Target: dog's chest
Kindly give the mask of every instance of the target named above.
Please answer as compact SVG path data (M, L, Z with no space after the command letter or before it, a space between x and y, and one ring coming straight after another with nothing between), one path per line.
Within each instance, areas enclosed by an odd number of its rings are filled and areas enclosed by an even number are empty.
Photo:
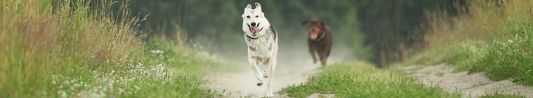
M272 47L273 41L271 39L265 38L252 39L248 38L247 41L249 50L260 52L267 52L272 51Z
M268 37L261 37L256 39L246 38L246 41L248 45L248 52L250 56L256 56L262 58L267 58L271 56L274 50L273 51L274 43L273 39L272 39Z

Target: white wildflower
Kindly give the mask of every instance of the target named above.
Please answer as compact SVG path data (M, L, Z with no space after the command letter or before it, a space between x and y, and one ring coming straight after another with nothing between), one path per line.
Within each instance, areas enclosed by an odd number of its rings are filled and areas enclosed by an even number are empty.
M68 96L67 95L66 92L65 92L61 90L57 93L61 94L59 95L64 98Z
M137 85L133 86L137 89L135 90L140 90L140 89Z
M164 51L160 50L152 50L151 52L155 54L160 54L164 53Z
M513 43L513 42L510 38L508 41L509 43Z

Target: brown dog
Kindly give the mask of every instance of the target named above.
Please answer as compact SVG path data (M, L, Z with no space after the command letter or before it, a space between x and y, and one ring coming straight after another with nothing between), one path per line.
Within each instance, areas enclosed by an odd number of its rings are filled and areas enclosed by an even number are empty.
M302 25L308 25L308 31L309 35L308 42L309 51L313 59L313 63L315 63L316 65L317 60L315 56L315 50L317 54L318 53L319 58L322 64L324 67L327 63L327 59L330 54L331 50L332 42L332 32L329 26L325 25L325 23L320 20L316 19L310 19L303 22Z

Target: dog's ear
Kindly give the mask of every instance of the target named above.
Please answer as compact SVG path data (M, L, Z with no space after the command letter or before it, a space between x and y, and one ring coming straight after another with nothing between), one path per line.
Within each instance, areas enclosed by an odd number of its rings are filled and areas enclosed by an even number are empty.
M306 25L307 24L309 20L304 20L306 21L302 22L302 25Z
M251 6L250 4L247 4L246 8L245 6L245 11L253 8Z
M255 3L255 10L259 12L263 12L262 11L260 3L256 2Z
M325 27L325 23L321 20L318 21L320 21L320 25L323 27Z

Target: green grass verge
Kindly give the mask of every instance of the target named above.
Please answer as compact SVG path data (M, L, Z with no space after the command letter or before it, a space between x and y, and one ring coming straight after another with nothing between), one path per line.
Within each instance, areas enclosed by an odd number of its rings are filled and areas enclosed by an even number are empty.
M313 76L311 76L305 84L291 86L284 88L277 93L286 94L291 97L306 97L313 93L326 93L335 94L336 97L347 97L351 98L358 97L366 98L371 97L460 97L460 94L451 94L439 88L433 87L427 87L410 77L400 76L393 72L375 68L372 64L364 62L356 62L350 63L329 65L320 72Z
M465 71L469 70L472 66L471 65L475 62L480 60L486 53L488 46L486 42L478 40L479 41L469 40L465 40L461 41L458 41L449 45L443 45L436 48L424 50L422 52L416 53L411 57L409 59L392 66L397 66L420 65L435 65L439 64L446 63L452 64L456 66L454 72Z
M177 69L189 75L199 76L203 76L209 73L224 71L233 71L242 69L243 67L238 66L236 62L231 62L230 60L224 59L216 55L212 55L204 51L201 51L193 46L193 47L189 46L188 44L183 41L187 39L171 39L154 37L148 41L147 44L151 52L160 52L158 53L151 53L149 58L157 61L161 62L172 68Z
M90 6L89 1L81 0L72 1L42 0L7 0L0 3L0 98L49 97L87 97L91 98L106 97L136 97L161 98L176 97L180 98L195 97L215 97L221 94L200 86L206 82L198 77L204 75L207 71L226 70L216 66L223 66L232 68L228 62L223 62L219 58L189 47L183 40L166 40L154 38L154 43L147 43L142 41L143 37L137 32L138 23L144 19L137 17L128 17L127 2L111 2L107 0L95 1L96 5ZM122 6L118 13L110 9L113 4Z
M434 39L439 40L444 40L450 44L436 44L420 53L416 54L411 58L398 65L415 65L419 64L426 65L433 65L437 63L448 63L456 65L455 71L469 71L469 73L484 72L486 76L492 80L497 81L507 79L514 79L516 83L530 86L533 85L533 54L533 40L531 39L533 30L533 19L530 14L530 7L533 1L491 2L493 1L471 1L469 9L477 10L470 14L449 20L455 21L451 24L438 24L444 27L454 26L454 29L447 28L435 30L442 32ZM447 36L454 39L447 39L441 36ZM488 38L479 38L476 36L484 36ZM485 10L488 8L495 8L490 10ZM454 36L455 33L462 36ZM473 31L480 31L478 32L471 32Z
M503 94L498 92L494 92L494 93L487 94L480 97L478 98L526 98L528 97L517 94Z
M533 40L517 36L517 37L504 42L497 41L491 45L486 56L478 62L473 63L472 67L469 71L469 73L478 72L485 72L487 77L493 80L497 81L511 78L515 79L516 83L527 85L533 85L533 72L530 70L533 70L533 55L531 51L533 51Z

